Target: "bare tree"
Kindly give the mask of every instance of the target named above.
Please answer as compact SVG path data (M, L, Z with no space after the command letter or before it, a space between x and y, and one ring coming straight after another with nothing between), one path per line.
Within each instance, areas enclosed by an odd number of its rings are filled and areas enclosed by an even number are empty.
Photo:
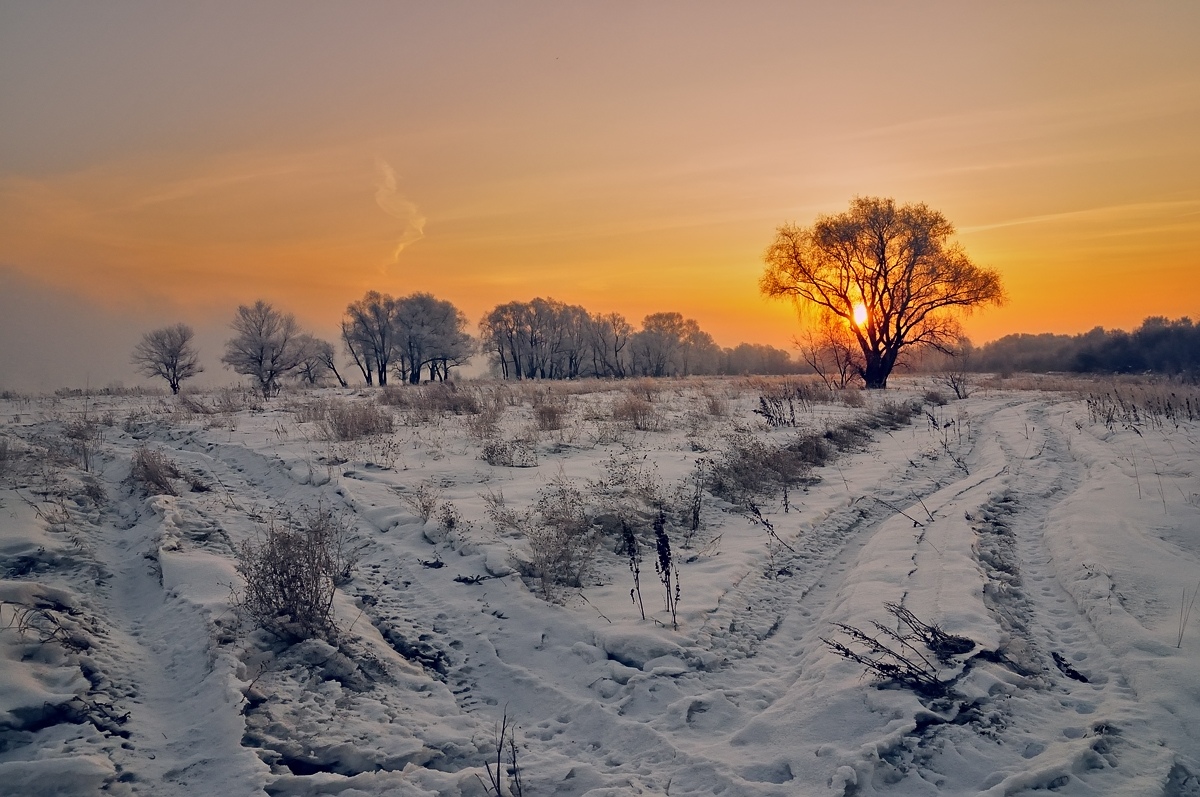
M637 370L644 375L658 377L673 375L679 372L679 358L688 329L683 316L677 312L661 312L648 315L644 318L642 329L633 336L633 350Z
M961 399L968 398L973 389L971 374L974 348L970 340L965 337L961 337L955 346L951 348L942 355L942 361L936 371L936 375L939 381L954 391L956 398Z
M335 378L338 382L340 387L344 388L348 386L346 379L341 375L337 368L335 351L333 345L326 341L317 339L317 344L316 355L321 361L325 367Z
M863 356L860 372L867 388L884 388L900 354L909 346L930 346L944 350L960 336L956 314L982 305L999 304L1005 298L998 272L974 265L958 244L952 241L953 226L943 215L921 203L898 206L891 198L854 198L847 213L819 217L812 227L781 226L765 254L766 269L759 283L762 293L773 298L789 298L809 307L824 308L848 324Z
M174 395L179 392L181 382L204 371L197 352L192 343L194 332L188 325L180 323L146 333L135 347L131 359L139 372L148 377L160 377L166 379Z
M622 314L614 312L591 317L589 325L589 345L592 361L592 370L595 376L624 378L629 372L629 354L627 349L629 341L633 333L632 327Z
M855 339L847 323L823 308L818 314L820 320L807 326L797 342L803 359L817 374L829 388L845 388L853 378L862 372L862 356Z
M394 314L397 301L389 295L370 290L362 299L348 305L342 326L343 338L349 352L363 371L368 385L372 384L372 373L376 377L380 386L386 386L389 366L396 349Z
M293 315L282 313L263 300L259 300L253 305L240 305L231 326L236 335L227 342L222 362L239 374L254 377L265 399L279 391L279 380L300 367L304 355L303 336Z
M300 381L312 386L320 385L330 376L335 377L341 387L346 387L347 383L337 371L333 346L328 342L306 333L297 337L297 345L300 349L299 362L295 374Z

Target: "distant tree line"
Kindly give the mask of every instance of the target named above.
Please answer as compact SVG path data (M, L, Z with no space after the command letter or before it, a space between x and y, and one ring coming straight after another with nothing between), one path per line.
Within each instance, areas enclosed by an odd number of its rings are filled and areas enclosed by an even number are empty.
M1200 375L1200 327L1186 317L1172 320L1162 316L1147 317L1134 331L1096 329L1077 335L1037 334L1015 334L1006 336L971 351L969 355L970 370L982 372L1021 372L1139 373L1152 372L1175 375Z
M787 374L806 369L785 351L771 346L744 343L732 348L720 348L696 321L673 311L647 315L637 330L620 313L592 314L582 307L544 298L498 305L478 323L478 338L468 333L469 319L450 302L422 292L398 298L374 290L348 305L340 323L340 346L367 385L387 386L390 378L413 384L449 379L452 370L479 353L486 357L497 375L508 380L683 376L707 374ZM284 312L262 299L239 307L230 326L233 333L220 360L235 372L252 378L264 396L276 395L284 378L316 386L334 380L345 388L349 383L338 368L336 346L302 330L292 314ZM165 378L176 393L182 381L202 372L190 327L180 324L145 333L131 356L142 375Z
M678 312L663 312L646 315L639 331L620 313L591 314L583 307L537 297L531 301L503 303L484 316L479 325L479 344L500 377L507 379L569 379L582 377L679 376L710 374L792 374L801 368L784 350L765 345L743 344L731 349L719 347L694 319L686 319Z

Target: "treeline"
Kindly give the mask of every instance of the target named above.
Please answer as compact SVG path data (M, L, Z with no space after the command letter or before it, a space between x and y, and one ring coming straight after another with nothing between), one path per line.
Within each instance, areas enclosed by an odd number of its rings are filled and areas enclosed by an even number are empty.
M390 378L414 384L450 378L451 371L478 354L486 357L497 375L506 379L568 379L592 377L677 376L712 374L790 374L803 368L784 351L767 345L741 344L732 349L719 347L695 320L673 312L649 314L637 330L619 313L592 314L582 307L542 298L499 305L478 322L478 337L470 334L468 318L451 303L423 292L397 298L374 290L348 305L340 324L341 347L368 385L386 386ZM339 369L336 346L301 330L294 316L260 299L255 304L240 306L230 326L234 334L226 344L222 362L237 373L253 378L265 397L276 394L284 378L316 385L335 379L343 388L349 384ZM176 393L181 382L203 372L191 327L179 324L146 333L133 351L132 362L144 376L164 378Z
M1000 373L1023 372L1137 373L1152 372L1175 375L1200 375L1200 327L1186 317L1173 320L1160 316L1146 318L1134 331L1095 329L1078 335L1032 334L1009 335L970 351L969 368L974 371Z
M512 302L495 307L479 323L480 348L503 379L568 379L584 377L677 376L712 374L786 374L801 369L786 351L766 345L741 344L733 348L722 348L693 320L673 311L647 315L638 330L620 313L591 314L583 307L537 297L529 302Z

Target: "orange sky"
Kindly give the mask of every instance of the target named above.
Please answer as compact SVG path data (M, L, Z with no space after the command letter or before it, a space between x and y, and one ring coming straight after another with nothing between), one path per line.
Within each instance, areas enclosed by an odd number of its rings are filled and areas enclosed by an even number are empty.
M1079 332L1097 325L1131 328L1149 314L1200 316L1200 5L1193 3L785 3L423 4L419 3L0 4L0 280L37 298L11 305L87 308L123 364L136 331L176 319L218 330L238 304L264 296L329 336L347 302L372 288L398 295L424 289L456 303L474 319L496 303L542 295L630 317L671 309L695 318L725 346L744 340L786 346L796 327L793 312L757 296L761 256L777 225L843 210L855 194L926 202L953 220L971 257L1002 272L1011 301L970 318L967 329L978 343L1015 331ZM16 355L26 332L1 319L0 387L48 364Z

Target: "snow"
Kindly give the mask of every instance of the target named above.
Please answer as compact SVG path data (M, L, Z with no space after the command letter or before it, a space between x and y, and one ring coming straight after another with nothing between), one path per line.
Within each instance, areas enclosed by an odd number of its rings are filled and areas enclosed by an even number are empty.
M30 795L485 795L502 719L513 722L525 794L826 795L1200 794L1200 611L1181 629L1181 610L1200 583L1200 420L1181 414L1112 421L1086 402L1086 384L1068 391L987 389L943 406L925 403L907 425L877 427L865 448L843 452L800 488L755 499L773 532L724 499L704 493L696 531L670 512L668 527L680 589L675 629L655 567L652 492L674 507L686 498L696 462L716 460L732 435L780 442L869 418L882 401L919 401L929 386L914 379L856 409L831 399L803 405L799 429L769 427L754 411L763 382L726 380L462 386L502 405L498 436L537 454L536 467L489 466L471 417L396 410L397 431L383 438L331 442L299 413L310 401L373 401L371 392L326 389L237 406L235 390L183 404L139 397L13 398L0 402L0 591L0 780L7 793ZM260 538L264 526L327 506L346 526L358 566L334 595L338 639L283 642L237 614L237 547ZM579 587L554 586L549 602L527 564L536 503L555 480L573 485L591 517L603 526L620 509L641 523L643 621L620 535L603 532ZM823 641L849 641L838 626L899 628L886 603L975 643L970 651L928 661L946 694L925 694L874 678ZM150 495L130 478L130 460L139 445L161 452L177 465L176 495ZM612 408L630 389L652 399L662 428L643 432L612 418ZM73 455L64 424L83 419L97 423L99 441L88 472ZM533 403L549 391L567 407L563 429L538 429ZM437 496L438 509L422 520L411 501L420 489ZM729 414L706 413L712 394L723 398Z

